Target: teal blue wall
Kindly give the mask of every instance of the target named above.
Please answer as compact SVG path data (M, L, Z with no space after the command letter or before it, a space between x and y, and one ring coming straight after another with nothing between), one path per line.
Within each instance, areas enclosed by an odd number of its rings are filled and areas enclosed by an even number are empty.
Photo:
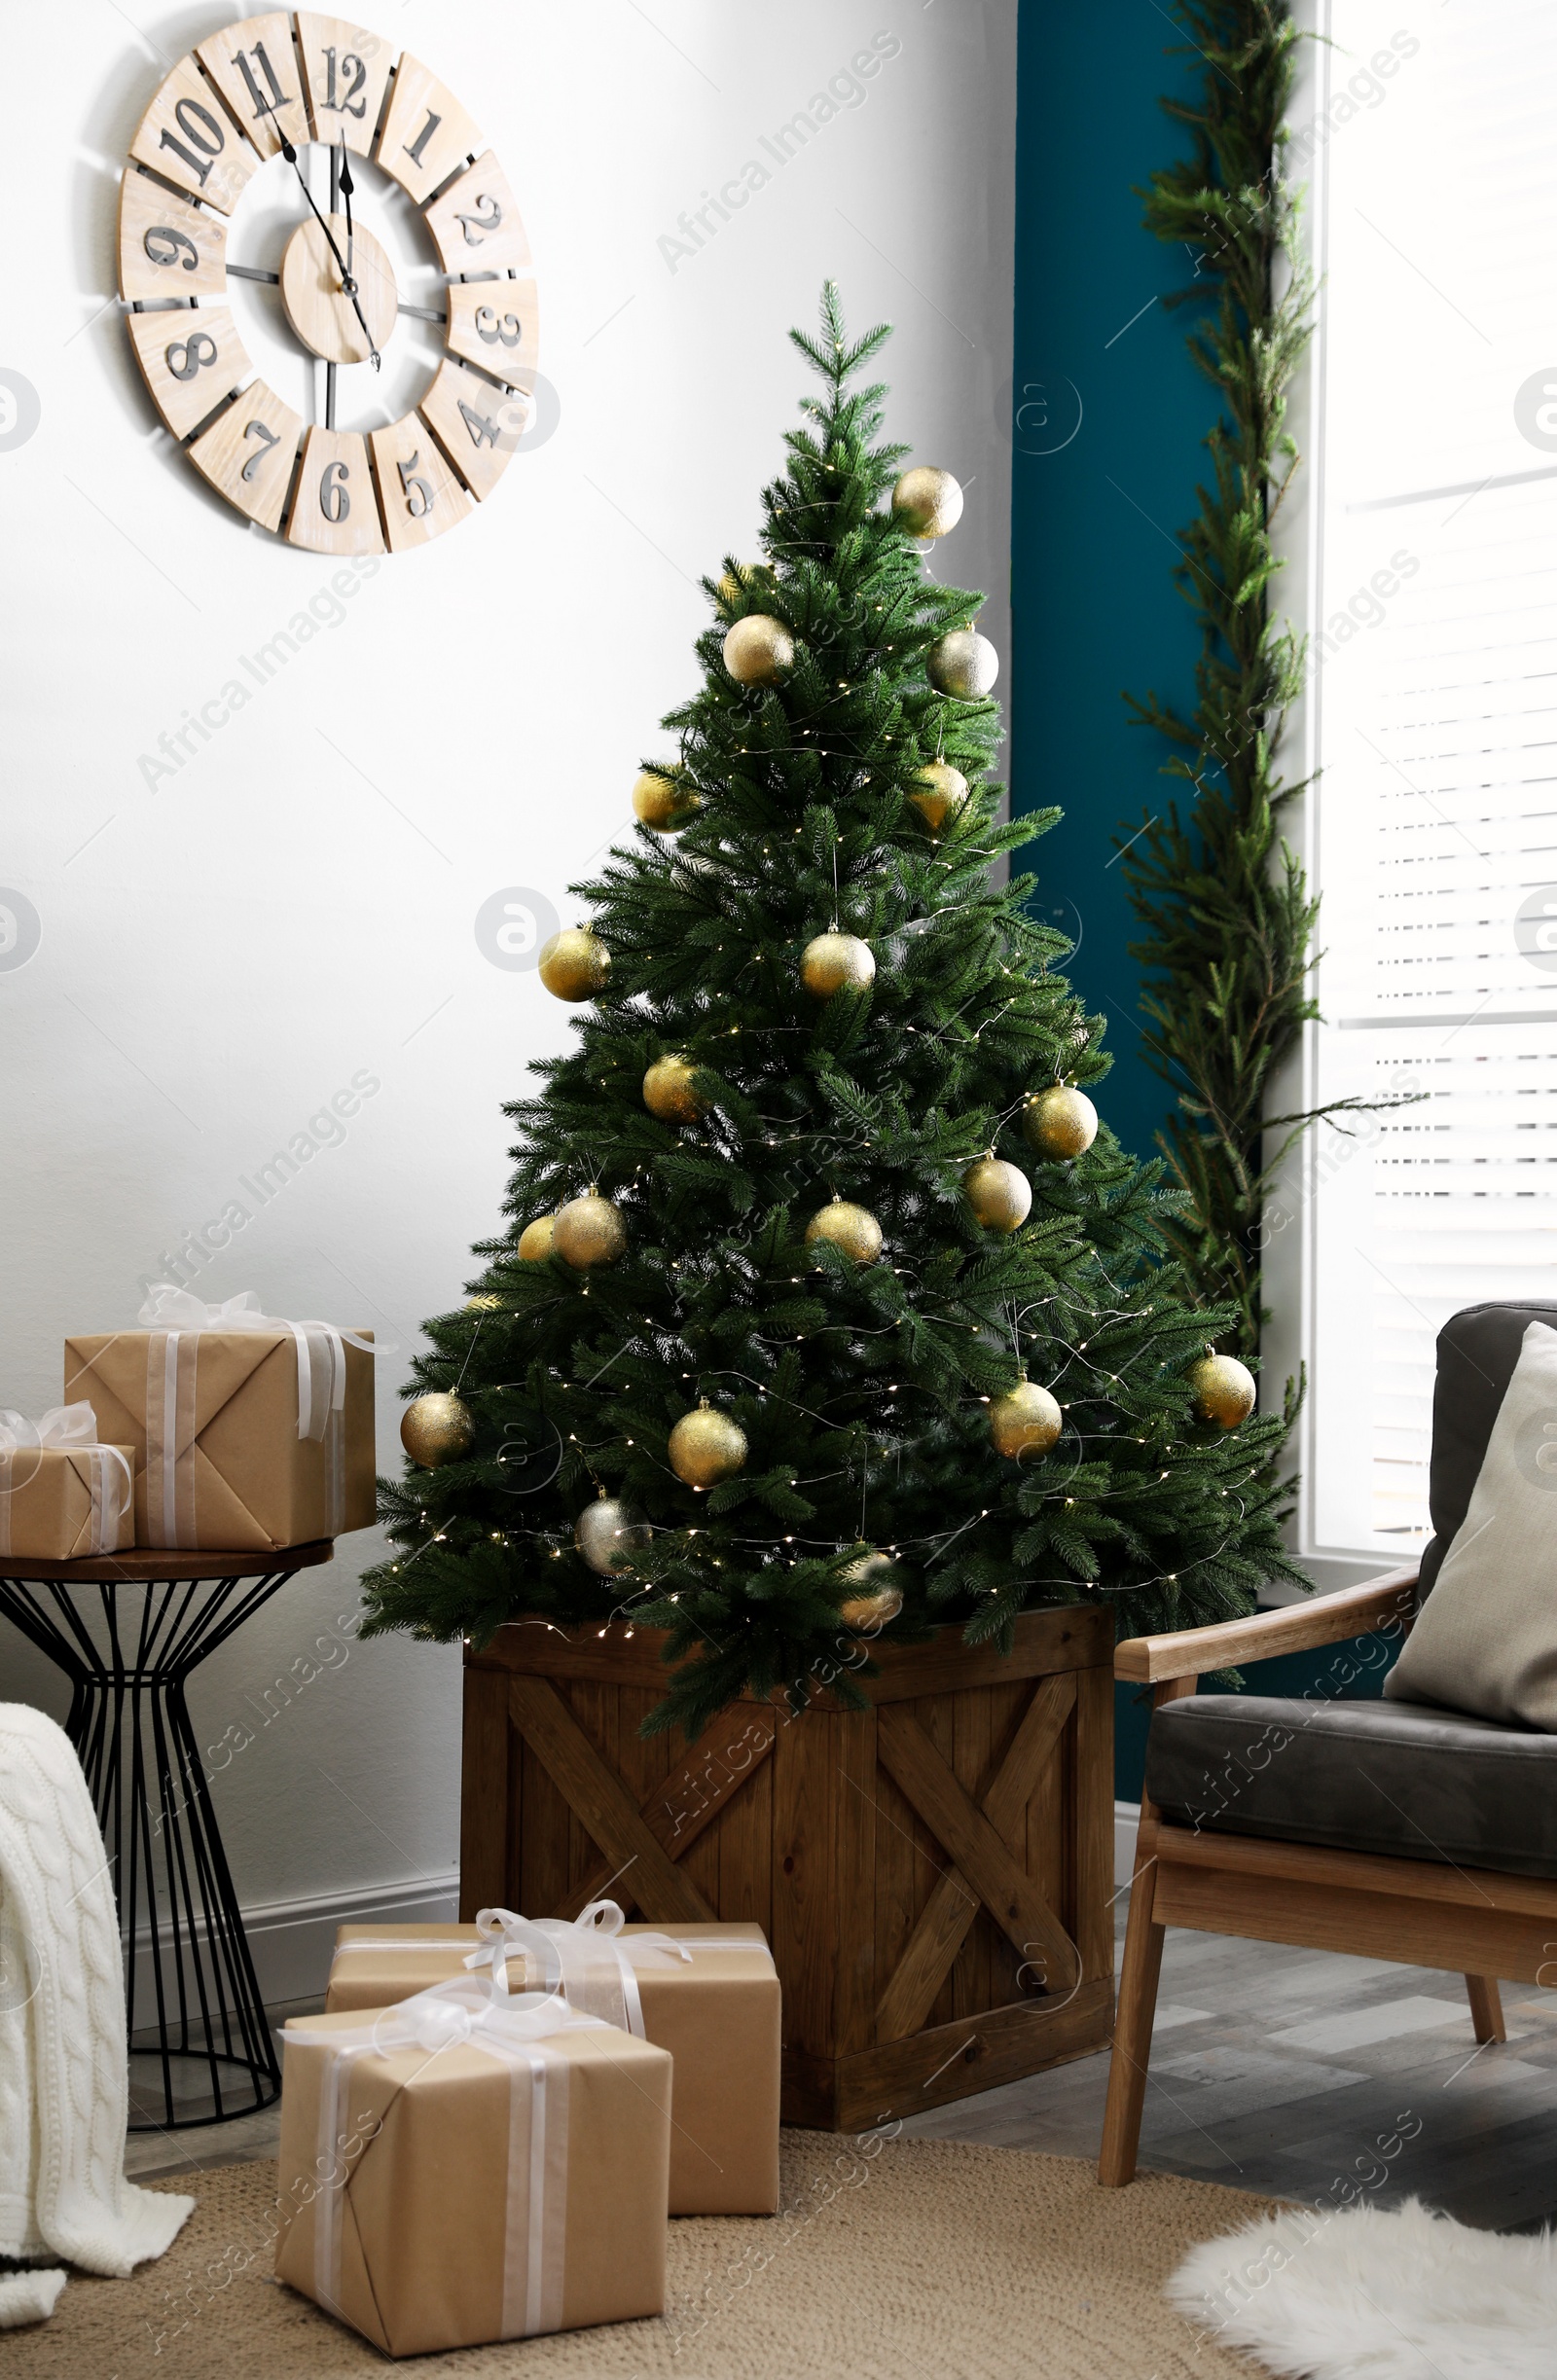
M1088 1007L1104 1015L1114 1068L1094 1096L1126 1148L1147 1155L1172 1095L1140 1056L1139 970L1125 948L1136 931L1114 848L1169 792L1160 739L1130 722L1120 694L1153 689L1182 710L1191 707L1198 634L1173 578L1176 535L1193 516L1215 397L1184 348L1193 310L1164 307L1162 297L1193 280L1193 259L1142 230L1141 189L1185 139L1159 106L1163 94L1194 95L1199 57L1174 52L1175 31L1153 0L1106 0L1104 5L1021 0L1019 44L1013 495L1011 724L1013 810L1061 805L1065 818L1028 855L1040 880L1035 908L1078 942L1068 971ZM1380 1672L1346 1679L1354 1647L1250 1668L1246 1690L1280 1694L1378 1692ZM1147 1714L1129 1689L1117 1689L1117 1794L1139 1798Z

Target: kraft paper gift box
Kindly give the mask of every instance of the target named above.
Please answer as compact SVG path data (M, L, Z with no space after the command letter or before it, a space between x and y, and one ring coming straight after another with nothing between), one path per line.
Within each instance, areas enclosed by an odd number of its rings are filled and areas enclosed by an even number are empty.
M760 2215L778 2209L780 2064L780 1988L763 1929L754 1923L623 1927L615 1903L597 1903L603 1921L529 1923L505 1912L483 1912L478 1925L375 1927L347 1925L339 1929L326 2004L331 2011L384 2006L463 1971L467 1960L507 1939L511 1981L518 1953L527 1953L529 1981L538 1982L551 1960L560 1959L562 1990L573 2003L609 2017L672 2054L675 2062L669 2205L671 2215Z
M667 2184L672 2062L666 2052L540 1995L494 2009L487 1984L468 1977L386 2012L294 2019L286 2026L278 2181L283 2228L277 2246L276 2275L394 2358L659 2315L665 2306Z
M133 1451L129 1445L101 1444L92 1406L84 1402L49 1410L36 1424L11 1409L0 1413L0 1559L59 1561L89 1558L134 1545Z
M326 1538L371 1525L376 1517L374 1371L370 1333L345 1334L333 1325L265 1316L251 1292L212 1306L187 1292L164 1287L154 1291L140 1316L143 1328L65 1340L65 1397L90 1397L105 1435L133 1449L135 1541L142 1547L269 1550Z

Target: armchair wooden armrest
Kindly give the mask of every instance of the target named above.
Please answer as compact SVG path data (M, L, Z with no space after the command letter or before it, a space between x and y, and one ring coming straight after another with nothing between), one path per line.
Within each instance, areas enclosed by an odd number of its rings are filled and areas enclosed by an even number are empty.
M1143 1684L1194 1678L1211 1672L1345 1641L1376 1631L1396 1620L1408 1625L1415 1611L1416 1564L1359 1585L1299 1604L1194 1630L1124 1641L1115 1649L1114 1673L1117 1679Z

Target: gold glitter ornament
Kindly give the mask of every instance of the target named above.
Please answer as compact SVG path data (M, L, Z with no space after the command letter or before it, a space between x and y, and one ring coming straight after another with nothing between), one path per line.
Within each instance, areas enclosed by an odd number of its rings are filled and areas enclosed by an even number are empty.
M1192 1366L1187 1377L1197 1416L1202 1422L1230 1431L1240 1426L1254 1409L1257 1395L1256 1381L1245 1365L1234 1357L1210 1352Z
M989 696L998 676L999 661L996 646L976 631L968 630L948 632L930 647L924 663L930 682L941 694L961 701L980 701Z
M843 1574L845 1582L854 1591L839 1607L839 1616L845 1625L857 1632L870 1632L886 1625L901 1611L904 1600L904 1568L894 1557L879 1549L864 1548Z
M1064 1425L1062 1409L1050 1391L1039 1385L1029 1383L1024 1375L1015 1388L993 1400L989 1409L990 1436L997 1454L1018 1461L1028 1455L1044 1455L1059 1439Z
M637 820L659 833L676 833L687 824L702 806L702 798L695 790L666 774L646 771L639 775L634 786L633 805Z
M400 1432L403 1447L414 1463L430 1469L464 1457L474 1441L474 1419L469 1407L453 1392L425 1392L410 1402L402 1418Z
M817 998L828 999L841 989L864 990L875 980L876 961L869 945L855 936L834 931L815 936L806 947L800 960L801 977L807 991Z
M643 1079L642 1096L648 1111L661 1121L675 1125L690 1125L698 1122L704 1111L693 1088L695 1064L683 1055L671 1054L660 1059L648 1068Z
M542 1260L552 1254L555 1227L557 1218L555 1214L548 1214L533 1219L521 1234L517 1247L517 1254L522 1261L531 1262Z
M1097 1135L1099 1118L1093 1102L1081 1091L1058 1083L1028 1100L1022 1114L1022 1131L1030 1145L1044 1157L1055 1162L1075 1158L1090 1148Z
M753 613L734 623L722 643L725 668L738 683L747 686L774 685L793 665L796 653L792 636L780 621L767 614Z
M681 1417L670 1433L667 1452L672 1468L683 1484L700 1491L707 1491L743 1469L749 1448L744 1433L731 1418L711 1408L705 1397L697 1410Z
M894 486L891 502L893 515L900 525L918 539L937 539L949 533L961 518L964 501L962 488L953 474L938 467L921 466L904 472Z
M963 1175L963 1186L975 1218L984 1228L1009 1234L1020 1228L1031 1211L1032 1193L1029 1178L1015 1166L990 1153L976 1162Z
M501 1311L503 1304L501 1297L494 1293L479 1293L466 1301L464 1311L478 1313Z
M926 763L914 773L908 799L923 817L932 833L938 834L948 819L961 810L970 795L968 781L959 770L941 761Z
M627 1233L624 1218L616 1206L594 1188L565 1205L554 1218L553 1250L575 1270L586 1271L616 1262L627 1249Z
M611 966L610 951L586 927L565 928L549 939L539 955L539 974L544 987L555 996L574 1004L589 1000L603 990L609 978Z
M858 1264L871 1264L879 1257L883 1244L882 1228L874 1215L862 1207L846 1201L832 1201L812 1217L806 1229L805 1240L808 1246L822 1241L828 1243Z
M646 1515L637 1507L609 1496L602 1486L597 1500L579 1515L574 1533L574 1545L589 1567L601 1575L609 1576L634 1569L633 1557L649 1546L653 1533Z

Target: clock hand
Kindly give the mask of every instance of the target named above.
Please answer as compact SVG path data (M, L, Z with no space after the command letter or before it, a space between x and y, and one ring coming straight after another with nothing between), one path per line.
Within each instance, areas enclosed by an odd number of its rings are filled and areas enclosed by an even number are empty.
M376 372L381 369L381 358L362 310L357 292L358 286L349 270L326 219L317 207L303 172L296 149L276 124L282 154L295 170L305 196L322 231L341 271L343 293L347 295L369 343L371 361ZM273 117L273 108L267 111Z
M346 272L350 275L354 251L354 237L351 203L351 198L354 187L349 167L347 148L343 134L341 145L341 163L337 186L344 199L347 231Z

